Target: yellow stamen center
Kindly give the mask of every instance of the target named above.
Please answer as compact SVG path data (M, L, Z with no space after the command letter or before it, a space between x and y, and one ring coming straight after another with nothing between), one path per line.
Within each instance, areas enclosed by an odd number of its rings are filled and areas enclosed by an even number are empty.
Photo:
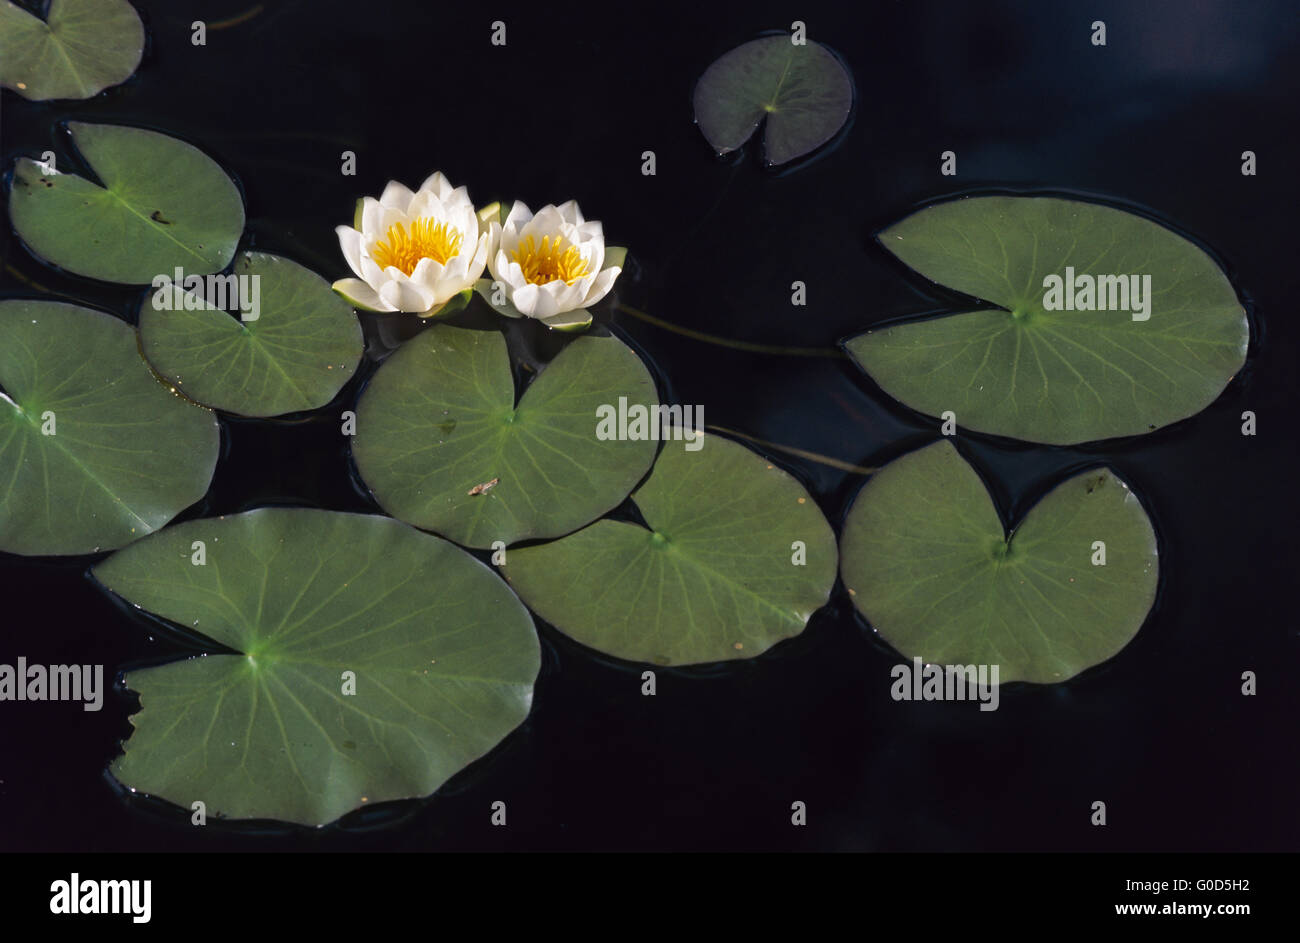
M411 223L409 229L399 222L390 227L384 240L376 243L371 257L382 270L393 265L407 275L411 275L421 259L428 258L445 265L448 260L459 254L463 239L462 233L448 223L429 218L418 218Z
M570 284L589 273L589 262L581 256L577 247L571 244L566 245L562 236L556 235L552 243L551 237L543 237L540 247L536 245L534 238L529 236L521 240L511 258L521 266L525 280L530 283L540 285L557 280Z

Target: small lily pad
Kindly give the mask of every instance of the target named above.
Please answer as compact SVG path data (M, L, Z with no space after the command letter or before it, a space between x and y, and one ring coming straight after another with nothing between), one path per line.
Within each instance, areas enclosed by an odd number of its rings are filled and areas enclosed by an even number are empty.
M560 536L586 524L623 501L652 464L657 443L649 439L598 438L598 409L621 402L651 410L658 403L653 379L637 355L615 337L582 336L571 342L530 384L516 406L515 384L504 337L495 331L475 331L435 324L407 342L382 365L360 398L353 452L359 473L381 506L393 516L471 547Z
M73 273L112 282L147 285L160 275L172 276L178 266L187 274L206 275L223 269L231 261L244 225L244 208L237 186L213 160L191 145L163 134L138 128L71 122L69 127L74 144L103 186L67 172L47 174L41 164L21 157L15 168L9 196L11 219L19 235L32 251L48 262Z
M846 68L832 52L813 41L797 46L789 35L762 37L733 49L711 64L698 82L694 94L695 120L716 153L725 154L742 146L765 120L763 156L767 164L780 165L808 154L832 138L842 128L852 108L853 82Z
M430 794L461 769L485 754L527 717L540 661L539 643L528 611L490 569L450 543L383 517L304 509L266 508L228 517L185 522L119 552L92 569L95 578L118 597L215 642L213 654L126 673L125 685L140 694L141 711L132 717L134 731L110 772L125 786L189 808L201 800L210 816L269 819L321 826L360 806Z
M47 20L41 20L7 0L0 0L0 84L31 100L64 99L86 99L129 78L140 64L145 40L143 24L132 5L124 0L51 0Z
M235 288L245 309L239 319L173 283L160 288L142 304L139 321L143 351L156 370L192 399L206 406L248 416L271 416L317 408L329 402L352 376L363 352L362 330L356 316L321 277L293 261L264 253L242 253L232 270L216 288L229 300Z
M1061 682L1114 656L1137 634L1154 601L1158 577L1157 543L1150 521L1133 491L1108 468L1095 468L1073 476L1052 490L1008 534L978 474L946 439L893 460L871 478L859 493L846 519L841 548L843 579L859 612L886 641L908 658L918 657L934 665L999 665L999 681Z
M1245 361L1249 332L1246 315L1228 278L1209 255L1190 241L1141 216L1097 204L1046 197L989 196L958 199L925 208L878 234L881 244L915 270L935 282L1000 306L888 325L847 340L846 349L886 392L912 408L937 417L951 410L959 428L1052 444L1068 444L1147 433L1196 414L1216 399ZM1053 277L1070 282L1069 298L1053 295Z
M835 579L837 558L834 534L813 500L793 477L739 444L701 432L698 450L688 450L686 441L666 441L650 476L632 497L648 526L605 519L554 542L509 551L504 571L509 581L533 610L565 634L593 648L629 661L682 665L748 658L761 654L777 642L802 632L813 612L825 604Z
M0 550L29 555L72 555L117 548L158 529L206 493L218 458L219 430L215 414L180 397L160 383L138 352L135 329L113 316L57 301L0 301Z

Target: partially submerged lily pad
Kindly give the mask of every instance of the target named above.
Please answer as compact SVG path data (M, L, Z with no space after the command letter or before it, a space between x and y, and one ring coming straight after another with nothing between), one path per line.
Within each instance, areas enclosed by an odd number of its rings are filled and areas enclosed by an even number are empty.
M149 285L157 275L172 275L178 266L187 274L204 275L222 270L232 258L245 221L242 199L232 179L210 158L184 141L140 128L72 122L68 125L76 148L103 185L69 173L48 174L40 163L21 157L15 167L9 197L11 221L26 245L43 260L73 273L112 282Z
M853 84L847 69L833 53L813 41L797 46L789 35L763 37L735 48L711 64L697 84L694 94L695 118L703 134L719 155L736 150L750 138L761 122L766 121L763 148L766 163L779 165L808 154L832 138L843 127L852 106Z
M31 555L73 555L120 547L161 527L205 494L215 469L219 444L218 422L212 412L190 403L160 383L138 353L135 330L120 319L92 310L59 302L7 300L0 303L0 550Z
M362 805L431 794L455 773L485 754L527 717L540 661L539 643L527 610L490 569L445 541L386 518L308 509L265 508L233 516L186 522L120 551L94 568L93 576L118 597L216 642L213 654L126 673L125 685L140 694L141 711L131 718L135 730L110 771L123 785L188 808L202 800L209 815L323 825Z
M249 416L271 416L317 408L329 402L354 373L363 351L362 331L356 316L321 277L293 261L264 253L243 253L221 283L214 285L230 303L232 289L243 293L248 285L254 293L239 299L244 309L239 319L206 302L202 293L186 291L173 283L159 289L142 304L140 316L141 347L155 369L192 399L210 407Z
M886 392L920 412L938 416L951 410L959 428L1054 444L1068 444L1147 433L1196 414L1214 401L1244 363L1249 337L1246 314L1225 274L1204 250L1166 228L1135 214L1091 203L1045 197L989 196L954 200L925 208L878 234L881 244L922 275L947 287L1000 306L884 326L847 340L847 350ZM1090 301L1082 288L1069 299L1106 304L1110 310L1048 310L1045 303L1058 304L1045 280L1068 275L1072 286L1092 281ZM1148 310L1135 310L1138 295Z
M565 634L593 648L630 661L682 665L748 658L761 654L777 642L802 632L813 612L825 604L835 579L837 559L834 533L816 505L795 478L739 444L704 433L699 450L687 450L685 441L666 441L648 480L631 496L648 526L606 519L554 542L508 551L505 576L531 608Z
M522 539L556 537L582 526L619 504L650 468L657 444L652 440L598 439L598 408L620 403L653 407L658 404L653 379L637 355L615 337L586 336L575 339L531 382L518 403L505 340L500 333L433 325L405 344L381 366L359 400L353 452L360 475L384 509L397 518L444 535L466 546L485 548L497 540L509 544Z
M145 40L143 25L133 6L125 0L50 0L47 19L42 20L7 0L0 0L0 84L31 100L89 98L130 78L140 63Z
M843 579L857 609L880 635L906 657L940 665L998 665L1000 681L1061 682L1113 656L1137 634L1154 601L1158 577L1157 541L1149 520L1135 494L1109 468L1095 468L1073 476L1046 494L1008 534L979 476L946 439L893 460L871 478L858 495L846 519L841 548Z

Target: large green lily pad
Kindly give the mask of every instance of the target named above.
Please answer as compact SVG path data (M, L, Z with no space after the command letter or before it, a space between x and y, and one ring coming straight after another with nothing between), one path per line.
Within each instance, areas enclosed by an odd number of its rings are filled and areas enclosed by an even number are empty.
M945 286L1001 306L883 327L847 340L846 349L886 392L918 411L936 416L953 411L958 427L1056 445L1147 433L1195 414L1215 400L1245 360L1249 332L1245 313L1226 275L1202 249L1164 227L1134 214L1090 203L1046 197L989 196L960 199L925 208L879 234L880 243L919 273ZM1112 310L1048 310L1047 276L1065 277L1072 268L1072 283L1093 279L1092 305L1097 303L1099 276L1150 276L1150 295L1136 282L1149 310L1113 310L1124 301L1120 282L1105 282L1105 302Z
M751 137L761 122L766 121L763 148L765 161L776 166L808 154L832 138L846 122L852 105L853 85L847 69L831 51L813 42L795 46L790 35L762 37L733 49L711 64L697 83L694 94L695 119L705 137L720 155L736 150Z
M162 385L139 355L135 331L121 320L93 310L58 302L9 300L0 302L0 550L29 555L72 555L116 548L158 529L206 493L218 458L219 434L216 417Z
M559 536L582 526L619 504L644 476L654 459L656 441L598 438L598 410L603 406L617 407L621 397L631 406L653 407L658 404L653 379L637 355L615 337L581 336L569 344L529 385L516 407L515 386L505 342L501 333L433 325L403 345L378 371L360 398L353 451L358 471L382 507L393 516L472 547Z
M1060 682L1117 654L1139 630L1154 601L1158 578L1157 543L1149 519L1131 489L1108 468L1094 468L1064 481L1040 500L1008 535L980 478L945 439L891 462L867 481L847 516L842 539L842 577L858 610L885 640L906 656L941 665L999 665L999 681Z
M140 308L141 345L152 366L193 400L211 407L248 416L271 416L317 408L329 402L352 376L364 350L361 327L350 306L331 290L329 283L291 260L263 253L241 254L220 290L239 285L242 309L240 318L206 302L202 293L189 292L172 283L158 289Z
M123 785L186 807L201 800L209 815L280 820L311 825L325 824L362 805L430 794L459 770L488 752L527 716L541 659L538 640L526 609L491 570L448 542L381 517L315 510L266 508L228 517L187 522L133 545L94 567L94 577L123 599L232 650L126 673L125 684L140 695L141 711L132 717L134 732L110 771Z
M163 134L138 128L69 122L73 144L103 185L69 173L46 174L41 164L21 157L16 164L9 196L11 219L18 233L31 250L46 261L73 273L112 282L147 285L160 275L172 277L177 266L187 275L216 273L230 263L244 224L244 209L237 186L215 162L193 146Z
M131 77L140 62L144 45L144 28L132 5L124 0L51 0L46 21L5 0L0 0L0 84L31 100L88 98Z
M689 452L681 442L666 442L648 479L632 497L648 526L604 519L559 541L508 551L505 575L531 608L561 631L584 644L623 659L666 665L682 665L747 658L760 654L779 641L802 632L813 612L826 602L835 579L837 559L834 534L816 505L796 479L741 445L707 434L698 450Z

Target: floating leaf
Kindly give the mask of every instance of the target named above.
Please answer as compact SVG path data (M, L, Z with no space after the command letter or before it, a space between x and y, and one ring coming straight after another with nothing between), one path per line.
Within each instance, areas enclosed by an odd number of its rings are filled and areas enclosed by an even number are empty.
M269 416L318 408L329 402L352 376L363 352L362 328L351 310L318 275L290 260L262 253L242 253L231 275L212 277L223 281L212 285L229 304L238 296L246 320L236 318L219 307L206 305L202 293L188 292L173 283L159 289L142 305L140 316L141 347L155 369L195 401L211 407L248 416ZM187 303L197 309L184 310Z
M704 73L694 91L695 120L708 141L720 155L743 146L764 119L764 160L769 164L782 164L807 154L831 139L846 122L852 105L853 87L849 72L834 54L815 42L795 46L790 35L764 37L744 44L719 57Z
M361 805L430 794L462 768L482 756L523 721L529 710L541 654L530 616L514 595L487 567L447 542L381 517L302 509L267 508L227 517L182 523L115 554L92 570L98 581L128 602L203 635L230 651L126 673L125 685L140 694L141 711L132 717L134 732L111 771L123 785L184 806L203 801L209 814L322 825Z
M972 197L939 204L917 212L879 235L882 244L915 270L938 283L1003 307L887 326L847 340L847 350L886 392L920 412L936 416L951 410L959 427L1038 442L1067 444L1146 433L1193 415L1214 401L1244 362L1249 334L1245 313L1228 279L1211 258L1193 243L1142 217L1096 204L1043 197ZM1069 275L1073 284L1086 275L1094 280L1093 305L1097 303L1099 276L1125 276L1124 281L1105 281L1105 304L1135 306L1129 276L1149 276L1150 296L1137 281L1147 313L1124 310L1046 310L1046 278Z
M842 542L842 576L857 608L879 634L905 656L940 665L999 665L999 681L1060 682L1113 656L1136 635L1154 601L1158 575L1156 538L1146 514L1130 488L1108 468L1092 469L1068 479L1046 495L1008 535L980 478L946 439L896 459L873 476L858 495L846 519Z
M159 382L139 355L135 331L127 324L107 314L60 302L7 300L0 307L0 550L31 555L68 555L116 548L159 528L206 493L218 458L219 432L215 415L180 398Z
M232 258L244 224L243 204L236 185L214 161L192 146L169 136L138 128L70 122L69 126L74 144L103 185L66 173L45 174L40 164L22 157L17 161L10 193L10 215L16 230L34 253L51 263L76 274L113 282L145 285L161 274L172 276L178 266L187 274L205 275L223 269Z
M818 508L795 478L738 444L715 436L704 436L697 451L687 451L686 442L666 441L649 478L632 496L648 527L605 519L558 541L509 551L505 575L532 609L564 633L589 646L629 661L682 665L753 657L804 629L812 613L827 601L836 574L835 536Z
M132 5L124 0L51 0L47 20L41 20L6 0L0 0L0 84L31 100L88 98L131 77L140 62L144 44L144 28Z
M589 522L622 502L652 464L656 443L648 439L603 441L597 437L598 407L626 402L651 408L658 404L653 381L641 360L617 338L584 336L573 341L536 377L515 407L515 386L503 335L435 325L408 341L380 367L359 401L353 451L359 473L382 507L395 517L473 547L562 535ZM471 494L474 488L496 479L492 489Z

